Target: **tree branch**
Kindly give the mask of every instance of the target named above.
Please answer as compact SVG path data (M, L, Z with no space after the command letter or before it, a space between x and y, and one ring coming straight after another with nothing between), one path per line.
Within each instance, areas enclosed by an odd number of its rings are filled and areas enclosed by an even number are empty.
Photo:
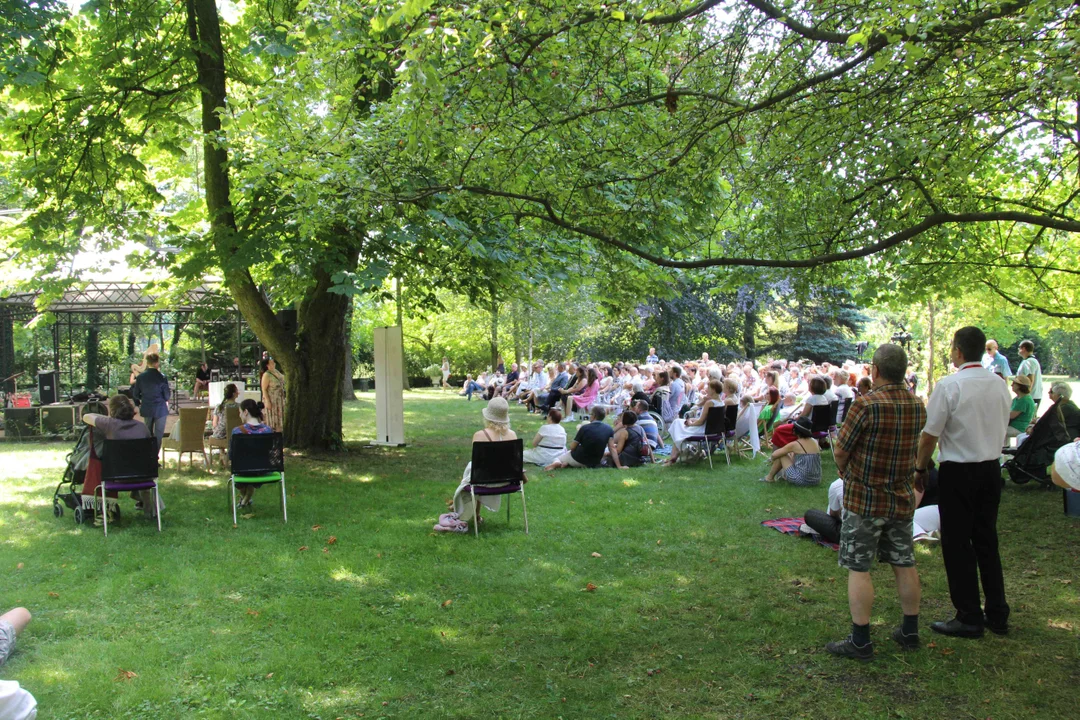
M1070 319L1080 319L1080 312L1066 312L1056 311L1030 304L1008 295L993 284L984 280L983 283L998 295L1010 303L1023 309L1032 311L1052 317Z

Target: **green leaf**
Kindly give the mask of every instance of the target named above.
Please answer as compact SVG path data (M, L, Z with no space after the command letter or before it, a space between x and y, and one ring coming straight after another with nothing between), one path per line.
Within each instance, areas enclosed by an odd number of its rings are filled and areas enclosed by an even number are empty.
M624 11L620 10L613 10L610 14L613 19L620 21L624 21L626 16Z

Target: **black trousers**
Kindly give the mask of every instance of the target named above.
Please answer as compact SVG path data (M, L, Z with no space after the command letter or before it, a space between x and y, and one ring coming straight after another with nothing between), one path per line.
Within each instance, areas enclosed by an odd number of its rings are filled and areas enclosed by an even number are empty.
M804 515L804 522L810 527L819 533L824 540L833 543L838 543L839 541L841 526L841 521L831 515L827 512L816 509L808 509Z
M957 611L957 619L964 623L982 626L988 623L995 626L1005 626L1010 610L1006 601L996 526L1002 484L1000 466L997 460L976 463L942 462L939 467L939 507L941 518L941 546L952 601ZM979 586L980 578L985 602L985 612L980 600Z

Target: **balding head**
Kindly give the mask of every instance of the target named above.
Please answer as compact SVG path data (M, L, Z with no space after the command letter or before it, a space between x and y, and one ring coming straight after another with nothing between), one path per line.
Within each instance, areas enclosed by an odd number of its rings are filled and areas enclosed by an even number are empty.
M877 371L882 383L898 383L903 382L907 365L907 358L905 350L901 346L894 344L883 344L875 351L872 362Z

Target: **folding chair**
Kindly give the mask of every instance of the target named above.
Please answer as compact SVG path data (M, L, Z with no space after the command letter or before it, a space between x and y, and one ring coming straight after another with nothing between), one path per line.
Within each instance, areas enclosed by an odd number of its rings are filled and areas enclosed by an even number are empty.
M730 464L726 443L726 430L728 426L728 414L725 407L734 408L737 416L737 406L712 406L706 416L705 423L705 433L701 436L692 436L687 438L685 442L692 442L699 445L704 443L706 456L712 470L713 466L711 458L713 447L723 445L728 464ZM730 424L734 429L734 418ZM725 412L719 412L722 408Z
M477 508L476 496L508 495L520 493L522 501L525 533L528 534L528 524L524 485L527 479L523 470L523 440L518 439L509 441L491 442L474 442L472 446L471 473L468 487L474 508ZM473 524L475 534L478 538L479 521L478 513ZM507 503L507 518L508 524L510 519L510 504L508 499Z
M811 436L819 441L832 438L832 433L835 429L835 421L837 406L831 403L828 405L818 405L813 407L811 413ZM829 447L830 452L832 452L832 442L830 442Z
M183 408L179 409L180 437L178 441L168 437L163 440L163 463L165 451L172 451L177 452L177 469L180 468L183 453L189 454L189 467L193 462L193 452L200 452L204 461L204 467L208 467L208 461L204 441L206 414L206 408Z
M158 450L156 437L125 440L105 440L101 464L102 476L101 481L94 493L95 499L100 489L104 534L106 538L108 533L108 513L106 503L106 493L149 490L153 490L158 530L161 533L160 503L156 481L159 469L158 460Z
M280 432L261 434L247 434L239 433L230 435L229 454L231 469L229 485L234 526L237 522L235 492L236 484L253 484L257 486L264 484L281 483L281 503L283 514L283 522L287 523L287 506L283 454L283 437Z
M226 429L225 438L220 438L210 437L207 441L210 451L210 458L212 461L213 455L213 451L217 449L220 464L224 465L224 455L227 451L229 446L229 438L232 436L233 430L241 424L238 407L226 407Z

